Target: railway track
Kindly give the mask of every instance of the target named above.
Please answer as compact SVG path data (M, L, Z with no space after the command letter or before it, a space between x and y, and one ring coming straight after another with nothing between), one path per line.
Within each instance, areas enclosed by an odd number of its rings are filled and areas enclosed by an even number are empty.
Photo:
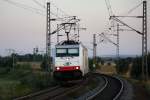
M57 100L57 99L62 97L63 96L64 96L73 91L75 91L81 87L78 85L73 85L75 86L68 87L64 87L58 86L50 88L46 90L45 90L35 93L25 96L13 99L16 100Z
M114 77L113 77L105 75L100 75L105 78L105 85L101 88L103 89L101 89L93 94L93 95L87 98L87 100L119 100L119 96L120 98L122 91L123 93L123 84L122 80L118 79L120 78Z
M62 87L58 86L45 90L35 93L25 96L13 99L16 100L54 100L61 97L62 96L67 95L69 92L77 90L77 89L81 87L76 85L75 86L67 87Z
M96 78L100 77L103 78L105 84L101 85L103 86L98 86L99 88L95 90L92 94L84 96L84 98L81 99L83 100L117 100L121 94L123 90L123 82L119 79L118 78L104 75L101 75L97 73L93 73L92 75L85 80L81 81L79 84L68 87L64 87L60 86L53 87L42 91L25 96L13 99L16 100L61 100L61 98L63 98L67 97L67 93L68 94L71 92L78 91L86 85L83 84L87 84L90 80L91 81L92 78ZM80 100L80 99L82 98L78 99Z
M14 100L55 100L60 99L60 98L65 96L66 95L71 92L76 91L82 87L83 85L84 87L85 82L86 84L89 79L90 81L90 77L87 78L82 80L80 80L78 84L72 85L69 84L67 88L67 86L63 86L57 85L59 86L52 87L48 89L47 89L34 93L24 96L13 99Z
M33 98L37 98L39 96L43 94L45 94L54 90L56 90L60 88L60 86L54 86L56 87L52 87L41 91L37 92L24 96L13 99L14 100L28 100Z

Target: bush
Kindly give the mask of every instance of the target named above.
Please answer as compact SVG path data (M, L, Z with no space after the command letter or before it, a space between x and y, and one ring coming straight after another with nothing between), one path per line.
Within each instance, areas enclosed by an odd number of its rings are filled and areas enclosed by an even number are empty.
M131 76L136 79L137 79L141 78L142 66L142 61L141 57L136 57L133 61L132 71L131 72Z
M96 68L93 67L93 58L90 58L88 59L89 63L89 68L92 72L94 69L101 67L98 65L101 61L102 64L104 64L104 61L99 57L97 57L96 60L97 60L96 63Z
M11 99L15 97L22 96L41 89L48 87L52 85L55 85L55 83L52 79L48 72L44 72L47 71L48 71L48 67L46 62L45 62L46 60L42 62L41 67L42 67L44 71L38 70L32 70L31 65L31 64L24 63L18 64L15 63L15 66L12 67L12 58L10 57L0 57L0 100L7 100ZM40 59L41 58L37 59L40 60ZM31 58L30 56L29 58Z
M150 75L150 51L148 54L148 67L149 77Z
M53 81L52 82L51 76L50 78L48 73L38 74L28 73L30 74L26 75L26 77L24 77L20 80L22 84L27 85L31 87L35 90L37 90L48 87L48 86L52 85Z
M93 59L89 58L89 68L90 70L94 70L93 65Z
M0 67L0 75L5 74L7 74L10 70L10 69L6 67L7 68Z
M45 57L40 66L43 71L49 71L49 68L48 70L49 66L48 62L46 58Z
M140 79L142 78L142 74L141 76L142 72L142 57L136 57L133 62L133 66L131 75L132 75L133 78ZM148 72L150 77L150 53L148 53L148 58L147 56L148 60L147 59L148 62Z
M117 72L121 74L122 74L126 73L129 67L129 64L131 64L133 59L131 58L126 58L122 59L120 58L118 62L117 60L115 61L117 65Z

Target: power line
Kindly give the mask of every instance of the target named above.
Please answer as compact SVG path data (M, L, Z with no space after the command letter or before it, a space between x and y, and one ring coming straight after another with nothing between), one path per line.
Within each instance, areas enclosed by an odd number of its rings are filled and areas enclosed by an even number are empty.
M38 5L45 9L46 9L45 5L43 5L39 2L36 0L31 0L34 2Z
M23 8L24 9L35 13L43 16L46 16L46 9L45 11L40 9L29 6L21 3L15 2L11 0L2 0L9 3L17 7ZM52 12L50 12L52 15L58 18L59 18L57 15Z
M23 8L27 9L25 10L30 10L27 8L32 8L32 12L34 10L38 10L34 8L26 5L22 4L8 0L4 0L16 6L22 7L22 5L23 5ZM50 11L51 15L55 16L56 18L54 19L60 19L58 20L64 21L65 18L68 19L67 15L68 16L67 14L64 18L63 16L63 18L58 16L59 15L54 13ZM53 7L52 6L56 8L57 8L57 14L58 12L58 10L65 14L66 14L66 13L56 6L54 3L50 2L49 2L51 6L49 7ZM47 8L38 1L36 0L32 0L33 2L45 9L45 7L47 11ZM43 12L42 10L41 12ZM46 14L45 13L45 15L46 15Z
M117 45L118 44L112 41L112 40L107 37L106 37L104 33L100 33L102 34L98 34L101 36L109 42L115 45L116 47Z
M112 19L122 24L131 29L139 34L141 34L141 35L143 34L139 31L133 28L119 19L114 16L111 16Z
M9 0L4 0L2 1L8 2L8 3L13 5L17 7L23 8L24 9L38 14L46 16L45 15L47 14L43 14L44 11L40 9L35 8L27 5L16 2Z
M61 12L66 16L70 16L68 14L61 9L56 6L56 4L51 1L50 0L51 5L57 9L57 10Z
M60 12L64 14L62 15L69 16L68 14L61 9L56 6L56 4L55 4L51 1L50 0L51 7L52 5L55 9L56 7L57 12ZM45 9L46 9L46 6L42 4L36 0L31 0L34 2L38 5ZM56 13L56 15L57 15L57 14Z
M112 16L113 14L112 7L111 9L110 1L109 0L105 0L106 5L108 10L109 16Z
M56 18L63 18L61 17L65 18L63 17L68 17L69 15L61 9L59 7L58 8L54 2L50 1L51 7L55 8L57 10L56 14L57 12L57 14L54 15L58 17ZM61 11L62 15L63 16L58 16L58 13L60 13Z
M132 12L143 4L143 2L141 2L141 3L137 5L130 10L128 11L126 15L128 15Z
M110 2L110 0L105 0L106 5L108 10L109 16L110 18L110 16L114 16ZM115 23L112 19L110 22L111 29L112 28L114 30Z

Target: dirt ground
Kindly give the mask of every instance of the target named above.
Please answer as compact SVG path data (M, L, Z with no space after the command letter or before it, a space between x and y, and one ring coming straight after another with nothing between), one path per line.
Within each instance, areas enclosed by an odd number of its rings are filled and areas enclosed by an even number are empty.
M134 83L133 86L134 92L134 96L133 100L150 100L150 95L143 85L139 83Z

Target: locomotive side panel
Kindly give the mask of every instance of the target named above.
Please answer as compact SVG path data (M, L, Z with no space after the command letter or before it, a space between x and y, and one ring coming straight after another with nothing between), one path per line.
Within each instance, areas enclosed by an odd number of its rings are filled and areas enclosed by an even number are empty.
M80 47L79 52L80 52L79 57L79 64L80 62L79 66L80 64L80 69L82 72L82 77L84 75L84 71L82 70L84 70L83 63L83 48L80 44L79 49Z
M80 50L81 54L80 52L81 56L80 54L81 60L79 60L83 62L81 62L81 66L83 74L83 75L87 74L89 72L88 63L88 55L87 50L82 44L80 48L81 48L81 52Z
M88 62L88 53L86 48L84 48L84 57L85 69L84 68L86 75L89 71Z

